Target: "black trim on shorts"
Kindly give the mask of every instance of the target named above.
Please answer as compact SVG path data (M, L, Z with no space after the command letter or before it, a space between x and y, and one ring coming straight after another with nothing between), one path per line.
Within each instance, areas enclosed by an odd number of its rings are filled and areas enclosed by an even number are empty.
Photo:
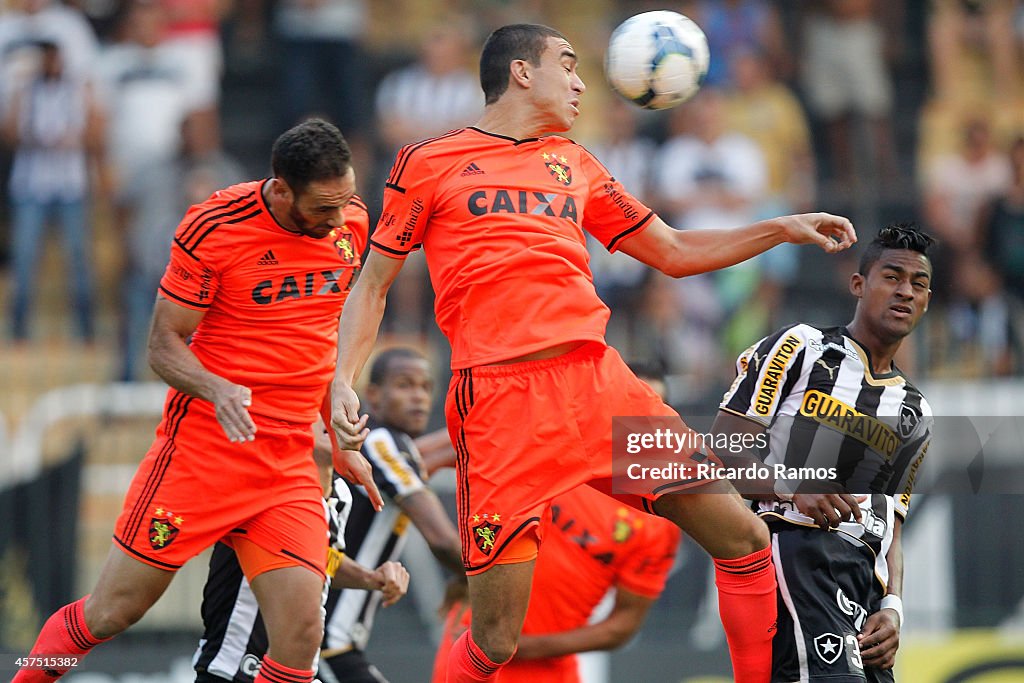
M112 539L127 552L145 560L146 562L173 570L177 570L181 568L182 565L178 564L173 564L160 561L143 554L128 545L114 534Z
M500 556L502 552L508 545L512 541L529 526L535 524L540 525L540 517L531 517L524 521L517 529L507 536L505 540L488 560L480 565L472 566L464 564L466 571L478 571L487 567L496 561Z
M319 567L314 563L292 552L282 548L279 552L283 555L299 561L308 566L322 576L326 577L326 572L324 567Z

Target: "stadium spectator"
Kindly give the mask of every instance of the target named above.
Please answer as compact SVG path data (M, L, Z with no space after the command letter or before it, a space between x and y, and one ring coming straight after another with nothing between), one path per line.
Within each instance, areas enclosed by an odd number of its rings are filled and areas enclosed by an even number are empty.
M370 64L363 45L367 28L369 4L366 0L283 0L274 4L272 32L280 45L280 83L274 100L279 108L280 127L285 128L311 115L325 116L339 127L352 142L355 165L360 168L372 168L366 125L371 115L372 93L368 79Z
M756 208L765 195L768 170L762 153L753 139L729 129L723 92L708 88L701 91L691 103L672 112L672 135L659 150L654 178L658 201L682 229L701 229L734 227L750 223L757 214Z
M85 17L79 9L65 5L58 0L11 0L0 14L0 102L4 101L29 78L37 74L39 54L35 47L39 40L55 43L61 52L67 77L88 80L92 75L98 48L96 36Z
M402 146L416 140L433 137L465 125L479 117L483 107L483 99L476 81L476 75L469 67L470 57L468 47L475 34L473 23L467 17L451 16L427 30L420 45L420 57L411 64L387 74L378 87L375 98L376 122L383 148L378 158L387 165ZM432 300L428 292L426 264L420 254L409 259L409 267L396 282L392 292L392 304L388 316L387 327L390 332L421 335L426 332ZM379 176L386 177L388 169L383 167Z
M752 139L728 127L725 96L721 91L707 89L700 92L692 103L673 112L672 120L674 136L664 143L657 159L655 176L659 205L672 215L675 223L684 229L710 229L740 226L758 220L767 187L768 171L762 151ZM710 282L714 292L713 301L721 309L714 317L722 322L756 294L762 278L760 260L754 259L716 273L687 278L673 284L688 303L686 309L706 312L711 304L695 303L710 286L704 280ZM701 322L707 323L711 318L703 314Z
M732 59L733 87L725 92L724 107L727 129L746 136L757 144L763 156L767 171L765 195L759 203L758 211L767 215L809 210L814 203L816 171L809 125L803 108L791 89L772 75L771 64L763 53L752 50L737 50Z
M1024 72L1021 68L1017 38L1014 33L1019 2L1015 0L934 0L930 4L927 27L928 53L933 96L938 100L946 102L969 102L976 103L995 99L1008 104L1016 101L1020 96Z
M194 93L190 107L191 126L208 128L204 135L219 137L219 108L224 60L221 44L220 21L228 6L227 0L158 0L164 9L167 20L163 43L165 50L175 55L178 61L184 65L187 73L186 79Z
M324 390L331 371L338 315L360 265L359 248L368 229L365 205L354 196L355 176L346 142L335 126L315 119L287 131L276 140L270 157L274 177L224 188L188 211L177 231L152 321L148 356L155 371L171 386L155 441L140 464L128 492L106 562L91 594L59 609L46 622L31 651L34 656L75 654L75 661L140 619L166 590L180 566L219 540L230 540L263 613L270 644L255 681L259 683L313 683L313 661L323 633L321 596L325 575L327 527L318 472L311 456L314 440L312 426L319 410L327 411ZM334 469L364 485L375 507L383 506L368 463L357 452L334 450ZM64 660L50 668L21 668L14 678L15 683L40 683L61 677L75 662Z
M538 555L532 593L515 658L502 670L500 680L505 683L580 683L577 653L615 649L629 642L641 628L651 606L658 599L674 561L680 540L679 529L666 519L641 513L590 487L583 485L554 499L544 521L544 546ZM466 595L454 600L445 613L445 627L434 662L432 683L445 683L450 650L456 639L470 627L472 614ZM611 612L590 624L588 620L609 591L615 593Z
M737 378L722 400L713 432L750 436L760 449L749 457L790 468L833 469L828 477L776 478L773 490L746 489L744 493L756 499L752 506L769 525L778 583L778 629L773 641L772 683L837 680L894 681L892 672L902 624L903 560L901 529L909 508L913 484L931 439L931 410L926 400L893 362L893 356L929 307L932 270L927 254L932 239L908 225L886 226L862 254L858 270L850 278L849 291L858 300L853 320L844 327L821 328L806 324L788 326L754 344L736 360ZM885 438L866 438L866 433L885 434Z
M696 4L693 16L706 35L712 57L705 82L709 87L728 88L734 85L735 74L729 66L739 53L753 50L763 55L768 62L768 67L788 73L790 59L778 9L768 0L702 0Z
M156 295L176 228L181 216L191 205L201 203L219 188L244 181L244 171L236 161L224 152L217 140L209 138L218 134L218 128L208 126L205 120L189 117L183 122L182 151L172 162L147 164L138 171L131 183L137 194L124 236L123 276L121 280L120 334L121 346L118 374L119 381L132 381L144 378L145 344Z
M81 341L92 342L94 334L94 260L89 195L91 162L95 161L102 147L103 125L90 84L66 67L66 56L57 42L41 41L35 45L41 55L39 73L14 92L5 121L4 132L14 149L14 159L10 179L10 197L13 214L12 262L14 271L11 322L14 341L23 342L30 338L29 315L39 280L37 270L40 253L46 243L44 237L48 221L56 217L61 229L61 242L65 251L67 280L76 332Z
M804 28L803 81L812 114L824 123L827 140L830 176L837 182L836 191L845 192L863 178L882 178L892 181L898 177L893 133L890 118L892 106L892 83L886 59L886 28L891 22L883 20L883 12L895 11L897 3L885 3L878 0L826 0L809 4ZM854 146L854 124L865 124L869 144ZM854 153L855 149L863 149L868 158ZM862 175L855 172L858 168L864 168Z
M538 544L537 526L553 498L586 482L610 490L610 417L626 412L679 418L603 341L608 312L594 292L583 231L593 232L611 251L618 248L676 277L726 267L783 242L815 243L832 253L856 241L848 220L824 213L785 217L727 231L679 231L671 228L618 184L588 151L559 134L573 127L585 87L577 72L577 55L563 35L546 26L519 24L498 28L486 41L481 58L481 83L487 104L477 125L403 148L387 181L382 216L371 241L371 250L340 323L332 424L343 446L352 448L366 438L365 420L352 387L377 338L388 289L411 251L423 244L435 289L437 323L451 341L453 377L446 406L448 429L457 450L458 522L473 612L472 628L455 641L449 663L449 681L493 681L514 653L527 607ZM774 578L765 528L730 494L728 483L715 481L701 493L668 494L666 489L627 497L631 504L669 516L715 558L720 601L737 682L762 680L770 664L770 626L774 619ZM475 168L485 171L486 184L463 174Z
M120 24L120 39L101 53L98 66L98 87L108 125L105 190L115 209L115 227L119 235L126 235L137 203L143 199L143 190L135 185L153 166L173 164L182 147L182 131L185 120L201 100L189 80L188 71L173 50L168 50L163 40L167 17L160 3L143 0L130 0Z

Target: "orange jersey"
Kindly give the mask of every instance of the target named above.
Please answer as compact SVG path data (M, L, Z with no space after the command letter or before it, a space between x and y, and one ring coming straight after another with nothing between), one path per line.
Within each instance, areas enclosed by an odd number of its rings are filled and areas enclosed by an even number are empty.
M209 199L190 208L176 231L170 261L160 284L161 295L176 304L205 313L191 340L190 348L207 370L252 390L251 412L285 421L313 423L332 373L336 356L337 326L342 306L357 275L368 232L368 214L362 200L354 196L344 211L345 224L319 240L287 231L272 216L261 193L265 180L239 184L216 192Z
M530 603L523 630L524 634L563 631L585 626L593 610L611 587L619 587L652 599L659 597L675 557L680 538L679 528L668 520L643 513L588 486L581 486L553 499L534 575L534 598Z
M382 216L371 239L371 248L389 256L402 258L422 244L436 295L436 321L451 343L454 370L513 358L572 340L603 341L609 311L594 290L583 230L588 231L613 252L625 239L649 226L655 213L628 193L585 148L561 136L516 140L470 127L453 131L440 137L407 146L400 151L386 184Z
M543 543L535 565L532 593L522 632L526 635L569 631L585 626L595 608L610 588L619 587L655 600L660 595L674 560L681 535L677 526L666 519L645 514L584 484L555 498L543 524ZM539 681L577 681L575 656L569 656L531 660L514 659L502 669L498 680L504 683L535 683ZM433 682L443 683L449 647L459 633L470 625L471 613L457 604L446 618L445 632L435 665Z

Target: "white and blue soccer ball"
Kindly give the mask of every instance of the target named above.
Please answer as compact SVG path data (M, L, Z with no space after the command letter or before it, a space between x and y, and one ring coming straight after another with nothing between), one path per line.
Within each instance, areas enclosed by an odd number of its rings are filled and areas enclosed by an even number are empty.
M692 97L699 89L708 70L710 54L706 36L696 23L681 14L666 10L657 10L634 15L618 26L611 36L605 58L605 72L608 82L616 92L637 105L647 109L666 109L677 105Z

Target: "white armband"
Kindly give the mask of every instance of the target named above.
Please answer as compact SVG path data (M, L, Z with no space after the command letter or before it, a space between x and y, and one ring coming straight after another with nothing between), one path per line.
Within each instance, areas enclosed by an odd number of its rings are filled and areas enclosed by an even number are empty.
M898 613L900 626L902 626L904 619L902 598L898 595L892 594L887 594L882 599L880 605L880 609L890 609Z

